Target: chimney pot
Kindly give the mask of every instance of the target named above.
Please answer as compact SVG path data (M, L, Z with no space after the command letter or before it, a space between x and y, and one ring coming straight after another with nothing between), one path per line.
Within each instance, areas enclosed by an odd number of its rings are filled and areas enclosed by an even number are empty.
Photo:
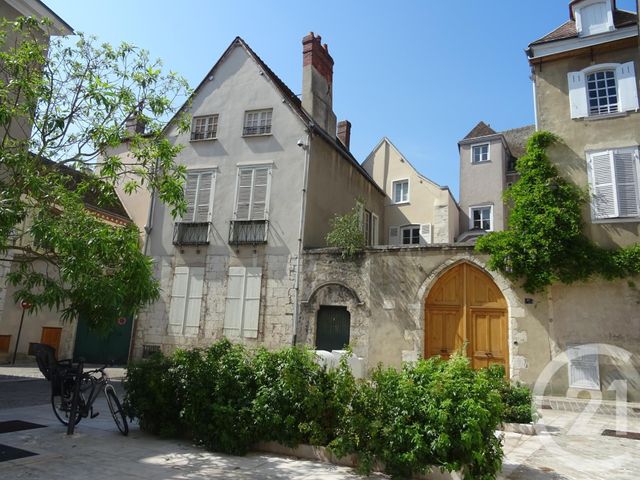
M349 150L350 148L350 142L351 124L347 119L342 121L338 122L337 129L337 137L345 147Z

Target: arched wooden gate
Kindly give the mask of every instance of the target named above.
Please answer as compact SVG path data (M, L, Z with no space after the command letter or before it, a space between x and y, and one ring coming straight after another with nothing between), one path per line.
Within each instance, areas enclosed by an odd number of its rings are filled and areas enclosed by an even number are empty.
M481 368L493 364L502 364L508 376L509 369L507 307L506 301L500 290L489 276L478 268L466 263L460 263L443 274L431 289L425 302L425 358L439 355L445 359L458 350L467 342L466 355L470 357L473 368Z

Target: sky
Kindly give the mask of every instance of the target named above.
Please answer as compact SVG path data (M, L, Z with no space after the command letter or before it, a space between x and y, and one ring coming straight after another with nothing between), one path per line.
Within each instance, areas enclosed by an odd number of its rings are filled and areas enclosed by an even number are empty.
M347 119L352 123L351 151L361 163L384 136L388 137L419 172L442 186L447 185L458 199L459 157L457 143L481 120L498 131L534 124L530 71L524 51L529 43L543 36L569 19L568 0L398 0L394 2L374 0L260 1L176 0L44 0L46 4L75 29L113 44L125 41L146 49L154 57L161 58L167 70L178 72L195 88L237 35L241 36L294 93L300 94L302 81L302 38L311 31L322 36L334 60L334 110L339 120ZM618 8L636 11L636 0L617 0Z

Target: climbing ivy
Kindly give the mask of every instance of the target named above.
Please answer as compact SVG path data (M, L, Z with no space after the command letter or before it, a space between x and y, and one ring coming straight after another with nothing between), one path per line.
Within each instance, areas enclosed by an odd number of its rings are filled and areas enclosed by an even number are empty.
M555 166L551 164L546 153L548 147L559 140L553 133L542 131L534 134L528 141L525 155L518 160L516 168L521 178L505 191L504 200L511 208L507 231L492 232L480 238L476 245L476 251L490 254L488 268L498 270L513 280L522 280L525 291L532 293L542 291L554 282L570 283L599 275L607 279L622 278L640 273L640 244L620 249L608 250L595 245L583 232L582 210L587 201L587 195L580 189L560 176Z

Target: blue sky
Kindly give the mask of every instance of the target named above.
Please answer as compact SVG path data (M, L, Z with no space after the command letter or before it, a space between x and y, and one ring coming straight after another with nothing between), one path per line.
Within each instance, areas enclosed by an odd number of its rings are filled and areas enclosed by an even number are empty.
M352 122L351 151L362 162L383 136L387 136L420 172L441 185L448 185L458 198L458 142L481 119L499 131L534 123L530 74L524 50L530 42L544 35L568 19L568 0L545 0L371 1L325 0L311 1L101 0L44 0L48 5L75 29L112 43L127 41L149 50L152 56L163 59L165 67L183 75L195 87L236 36L242 36L256 52L295 93L300 93L302 76L302 37L311 31L321 35L334 59L334 109L339 120L347 119ZM635 11L636 0L617 0L618 8Z

